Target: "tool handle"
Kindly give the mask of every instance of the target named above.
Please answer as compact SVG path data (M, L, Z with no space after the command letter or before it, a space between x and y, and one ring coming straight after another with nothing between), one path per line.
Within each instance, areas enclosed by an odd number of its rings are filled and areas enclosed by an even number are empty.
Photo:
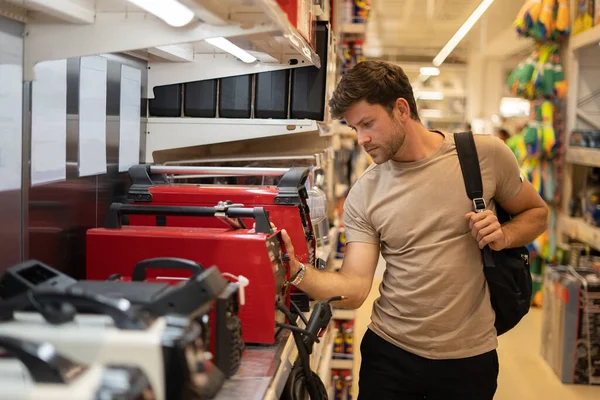
M184 270L188 270L192 272L192 278L195 278L201 274L204 270L204 266L196 262L190 260L179 258L173 258L166 257L162 258L156 258L144 260L136 264L132 276L132 281L146 281L146 273L148 269L163 269Z
M248 208L232 207L223 211L213 207L183 206L163 206L141 205L133 205L118 203L113 203L109 208L105 221L104 228L109 229L121 229L121 216L126 215L183 216L204 217L213 217L218 216L217 214L222 213L231 218L253 218L255 221L255 232L262 233L273 234L269 219L268 211L261 207Z
M147 324L144 318L132 308L131 303L125 299L115 299L100 295L86 292L78 288L65 291L28 291L1 304L1 319L6 320L14 319L14 311L20 311L32 306L51 324L60 324L74 320L76 313L74 309L82 309L87 312L103 314L112 318L116 328L127 330L143 330L147 328ZM68 304L72 307L63 307ZM56 304L62 306L57 308Z
M63 384L67 382L67 378L64 376L63 372L69 363L72 364L69 360L65 359L57 354L53 346L48 343L37 343L3 335L0 338L0 348L2 348L8 353L18 359L27 369L34 382L44 384Z

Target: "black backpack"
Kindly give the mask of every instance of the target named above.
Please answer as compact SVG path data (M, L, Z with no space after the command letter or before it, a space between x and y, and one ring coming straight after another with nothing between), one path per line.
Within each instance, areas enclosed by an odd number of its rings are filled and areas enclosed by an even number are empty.
M512 248L494 252L487 246L482 250L483 266L490 292L492 306L496 314L495 325L498 335L505 333L514 327L529 311L532 293L532 279L529 267L529 252L526 247ZM472 132L454 133L455 141L466 190L468 197L472 200L475 212L481 212L487 208L483 196L483 188L479 160ZM497 204L496 212L499 222L503 224L511 219L510 215Z

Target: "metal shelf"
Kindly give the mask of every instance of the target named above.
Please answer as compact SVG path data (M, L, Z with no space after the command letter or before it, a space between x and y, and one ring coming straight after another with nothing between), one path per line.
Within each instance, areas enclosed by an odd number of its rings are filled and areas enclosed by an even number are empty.
M578 240L591 246L600 251L600 228L597 228L587 223L583 220L579 218L573 218L565 216L560 216L559 221L559 227L561 232L574 239Z
M331 362L331 369L345 369L352 370L353 368L353 363L354 365L353 359L332 359Z
M566 154L566 158L567 162L578 165L582 165L594 167L600 167L600 149L587 148L577 147L568 147Z
M362 23L348 23L350 24L345 24L341 25L341 32L345 34L366 34L366 24Z
M34 80L34 65L43 61L109 53L143 51L148 55L152 72L152 61L162 61L156 64L157 71L165 61L174 66L180 62L192 64L197 68L213 68L207 57L195 56L225 54L211 47L209 53L195 45L208 38L219 37L228 38L240 47L256 56L260 62L254 66L256 72L260 72L269 67L275 68L313 65L320 67L319 57L298 30L289 23L286 15L274 0L207 0L202 2L195 0L183 0L195 13L197 18L186 26L177 28L168 25L159 19L128 2L67 0L31 0L11 6L12 14L17 14L15 8L27 16L29 11L38 13L35 19L26 17L24 64L24 80ZM172 46L182 44L195 44L192 46ZM0 5L0 11L7 7ZM241 66L242 61L234 60Z
M333 318L339 320L351 320L355 318L356 314L355 310L345 309L334 309L333 314Z
M153 155L154 151L169 150L211 144L258 138L313 132L318 131L319 127L316 121L308 120L287 120L253 119L203 118L158 118L150 117L147 123L146 152L146 163L153 162Z
M587 30L576 35L571 35L570 40L570 51L577 51L585 47L594 45L597 46L600 41L600 25L597 25Z

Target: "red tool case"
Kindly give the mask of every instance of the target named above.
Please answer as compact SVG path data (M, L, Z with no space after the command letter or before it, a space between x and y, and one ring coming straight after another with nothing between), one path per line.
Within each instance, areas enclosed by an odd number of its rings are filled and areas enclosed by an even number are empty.
M220 211L213 207L188 207L127 205L115 203L110 208L103 228L90 229L87 233L87 280L103 280L114 274L119 274L124 277L131 277L136 264L145 259L164 257L175 257L195 261L206 266L216 265L221 272L249 278L250 284L245 290L246 304L240 308L239 316L242 322L242 339L247 343L273 343L275 339L276 323L285 321L275 307L278 298L289 304L289 296L285 284L289 272L283 260L284 249L280 237L280 232L272 230L266 211L262 208L231 208ZM223 224L223 228L178 227L162 226L121 226L122 215L148 215L169 217L180 216L213 219L217 217L231 221L236 218L253 218L256 224L255 231L232 228ZM180 271L155 269L146 273L149 280L165 277L173 283L190 276L190 271Z
M305 185L309 174L308 168L295 167L290 169L274 168L169 167L144 165L130 167L129 173L132 183L128 196L128 200L137 204L149 203L153 205L186 206L214 206L220 202L228 201L248 207L262 207L268 211L270 220L279 229L286 229L293 243L296 257L302 263L316 267L316 240L307 203L308 196ZM266 174L280 176L278 186L169 184L165 173L233 175L241 174L252 175ZM129 221L131 225L153 226L157 224L168 226L187 227L223 227L217 219L204 219L174 216L168 218L131 215ZM250 228L253 220L243 219Z

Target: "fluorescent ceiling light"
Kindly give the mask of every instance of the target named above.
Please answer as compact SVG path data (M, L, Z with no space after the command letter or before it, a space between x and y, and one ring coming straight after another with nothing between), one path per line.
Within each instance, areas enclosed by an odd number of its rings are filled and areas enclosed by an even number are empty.
M240 48L228 40L222 37L214 38L206 39L206 42L216 47L233 55L242 61L246 63L252 63L258 60L253 56L244 50Z
M416 93L416 97L421 100L443 100L444 98L444 93L439 91L419 91Z
M194 12L187 7L176 0L127 0L131 3L165 21L168 24L175 27L181 27L191 22L194 17Z
M435 67L421 67L420 70L420 74L424 76L439 76L440 72L439 68Z
M438 109L423 109L418 111L421 117L426 118L441 118L442 116L442 111Z
M477 8L459 29L434 59L432 63L436 66L440 66L460 42L472 28L490 6L494 0L483 0Z

